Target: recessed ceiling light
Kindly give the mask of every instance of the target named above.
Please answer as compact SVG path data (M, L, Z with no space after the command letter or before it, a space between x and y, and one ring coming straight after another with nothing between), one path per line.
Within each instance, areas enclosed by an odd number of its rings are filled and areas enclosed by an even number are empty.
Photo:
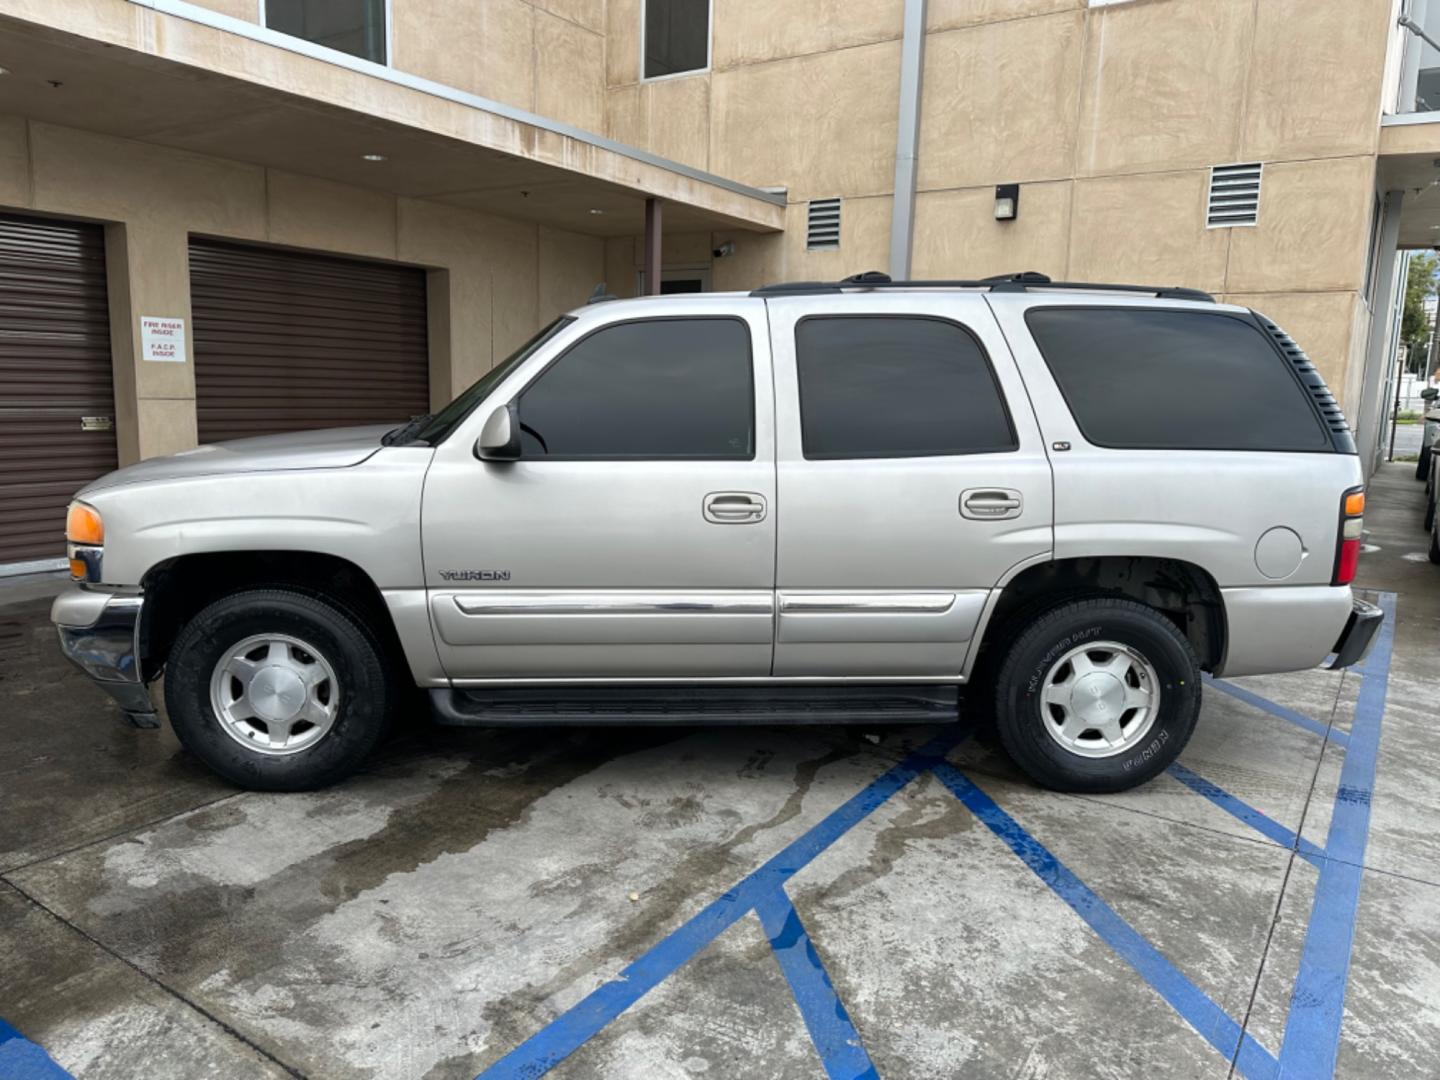
M0 68L0 76L9 74L9 70L1 65Z
M592 215L601 215L605 213L604 209L596 208L590 208L588 212Z
M377 153L367 153L363 155L363 160L370 162L382 162L387 160L386 155Z

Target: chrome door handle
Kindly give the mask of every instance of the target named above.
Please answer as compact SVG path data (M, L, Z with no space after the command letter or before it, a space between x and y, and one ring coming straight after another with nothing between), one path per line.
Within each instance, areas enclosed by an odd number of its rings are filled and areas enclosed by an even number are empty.
M976 520L989 520L1010 519L1020 516L1023 506L1023 497L1019 491L1012 489L992 489L976 488L963 491L960 497L960 512L963 517Z
M703 515L708 522L719 524L755 523L764 519L766 512L766 500L760 494L748 492L714 492L706 495L703 501Z

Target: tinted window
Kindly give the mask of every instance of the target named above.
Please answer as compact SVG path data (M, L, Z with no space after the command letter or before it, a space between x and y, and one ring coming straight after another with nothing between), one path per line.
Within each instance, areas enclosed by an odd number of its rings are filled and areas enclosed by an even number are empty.
M753 457L754 425L750 335L747 325L737 319L694 319L643 320L606 327L577 343L535 381L519 398L523 455L528 458L638 458L743 459Z
M644 77L652 78L689 71L702 70L709 66L710 0L645 0L644 29Z
M1029 311L1026 321L1086 439L1100 446L1127 448L1310 451L1330 449L1330 441L1304 391L1280 356L1258 328L1243 319L1223 314L1137 309L1078 309L1046 308Z
M386 64L385 0L267 0L264 10L267 27L277 31L378 63Z
M1015 434L988 361L978 341L959 325L938 319L878 317L804 318L795 329L804 455L813 459L953 455L1016 449Z

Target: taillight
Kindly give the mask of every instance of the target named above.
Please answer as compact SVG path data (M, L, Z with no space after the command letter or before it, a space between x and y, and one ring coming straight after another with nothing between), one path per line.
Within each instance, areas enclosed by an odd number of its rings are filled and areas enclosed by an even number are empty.
M1352 583L1356 575L1363 535L1363 513L1365 505L1365 493L1363 488L1355 488L1346 492L1341 501L1338 545L1332 584L1338 586Z

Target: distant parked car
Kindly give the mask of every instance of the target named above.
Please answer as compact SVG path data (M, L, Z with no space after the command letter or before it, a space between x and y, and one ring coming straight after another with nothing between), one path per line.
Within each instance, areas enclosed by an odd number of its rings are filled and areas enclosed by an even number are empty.
M1433 444L1440 435L1440 407L1436 401L1440 394L1440 388L1427 388L1421 392L1424 411L1422 437L1415 478L1427 482L1427 492L1430 478L1430 465Z

